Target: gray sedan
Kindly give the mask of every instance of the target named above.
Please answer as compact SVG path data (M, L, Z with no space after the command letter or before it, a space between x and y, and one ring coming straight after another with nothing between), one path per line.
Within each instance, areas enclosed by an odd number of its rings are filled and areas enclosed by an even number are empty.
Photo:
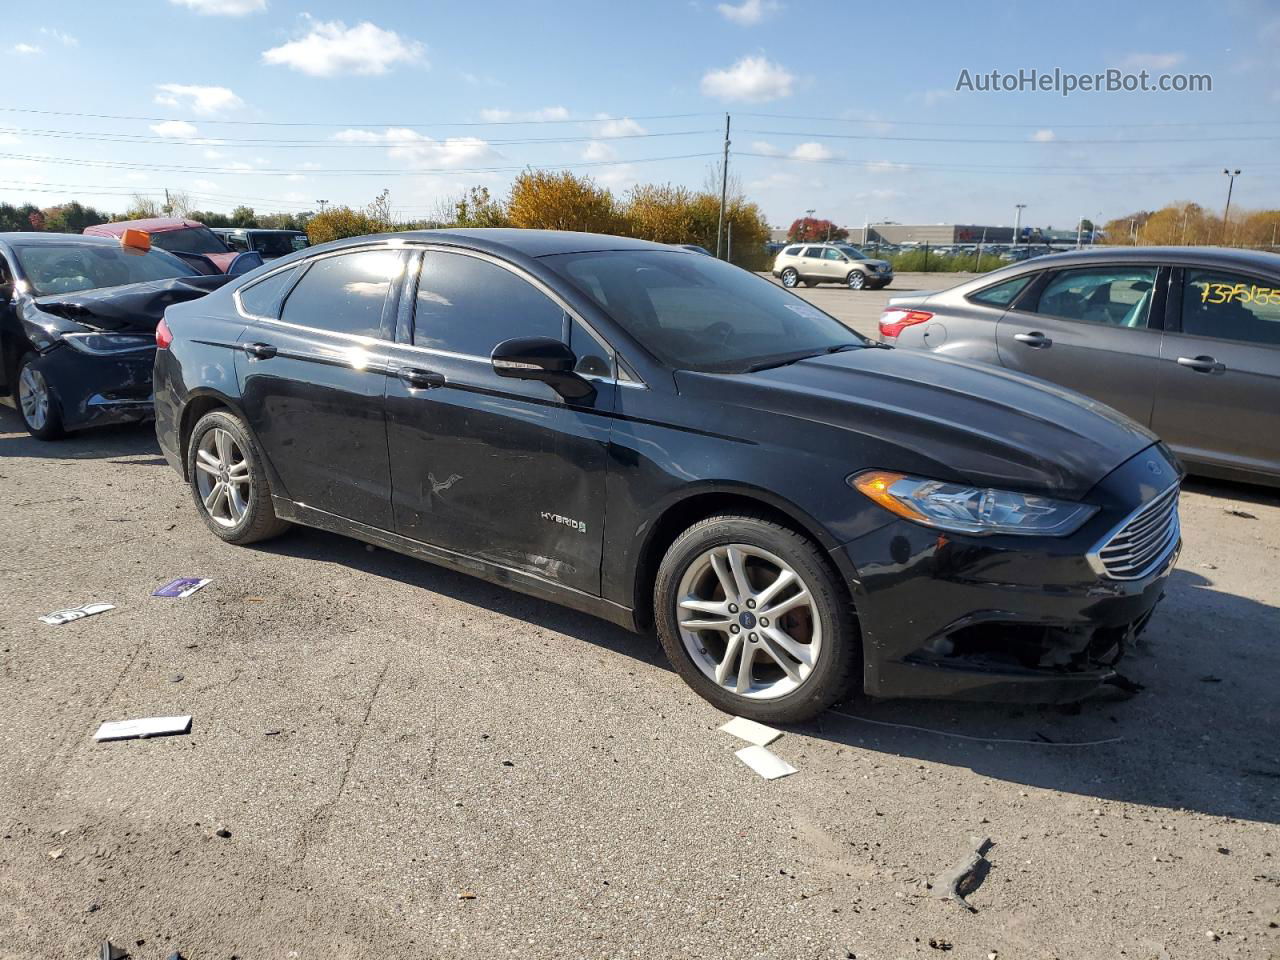
M1160 434L1192 473L1280 485L1280 255L1221 248L1098 248L1044 257L998 270L950 289L891 298L880 320L881 339L890 344L987 362L1057 383L1105 403Z

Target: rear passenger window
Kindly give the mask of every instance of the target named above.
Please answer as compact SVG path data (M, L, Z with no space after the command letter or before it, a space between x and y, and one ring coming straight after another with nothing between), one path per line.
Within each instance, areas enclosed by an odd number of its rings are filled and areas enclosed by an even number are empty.
M1215 271L1187 270L1182 297L1182 333L1259 344L1280 345L1280 283L1271 283L1251 277Z
M241 290L239 294L240 303L244 311L255 316L278 319L282 301L298 272L299 268L295 266L270 275L264 279Z
M986 288L969 295L967 299L971 301L997 307L1007 307L1029 282L1034 274L1028 274Z
M288 296L281 317L283 321L348 335L378 337L382 336L382 317L384 305L393 280L401 275L403 259L399 251L373 250L338 255L315 260Z
M1156 274L1155 267L1118 267L1094 268L1063 271L1055 275L1041 293L1036 312L1054 317L1130 328L1145 327Z
M566 340L566 316L561 307L527 281L501 266L486 260L461 254L431 251L426 254L417 291L413 341L415 345L478 357L489 357L497 343L516 337L547 337Z

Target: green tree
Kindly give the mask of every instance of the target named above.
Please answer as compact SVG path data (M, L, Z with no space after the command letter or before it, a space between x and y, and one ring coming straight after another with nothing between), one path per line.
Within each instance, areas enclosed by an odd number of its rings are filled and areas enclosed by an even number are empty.
M259 226L255 213L252 207L242 205L234 208L230 215L231 226L246 228L255 228Z

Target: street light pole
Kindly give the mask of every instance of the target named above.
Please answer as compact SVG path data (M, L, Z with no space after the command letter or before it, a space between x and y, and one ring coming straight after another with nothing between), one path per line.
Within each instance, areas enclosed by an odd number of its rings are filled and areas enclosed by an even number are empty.
M1078 221L1077 234L1076 249L1080 249L1082 244L1083 216L1081 216Z
M815 209L811 208L805 211L806 217L803 227L803 231L805 239L810 242L816 238L809 235L812 224L812 220Z
M1028 205L1024 204L1015 204L1015 221L1013 241L1013 245L1015 248L1018 244L1020 236L1020 229L1022 210Z
M325 211L325 207L329 201L326 199L318 199L316 201L319 206L321 214Z
M1235 177L1241 174L1241 169L1230 170L1224 168L1223 173L1229 177L1229 184L1225 209L1224 212L1224 220L1222 241L1225 246L1227 242L1229 220L1229 213L1234 181Z

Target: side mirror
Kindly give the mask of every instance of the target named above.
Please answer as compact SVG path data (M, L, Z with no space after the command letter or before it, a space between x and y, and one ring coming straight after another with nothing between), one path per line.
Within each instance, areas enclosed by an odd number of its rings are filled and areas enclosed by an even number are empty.
M595 395L595 387L575 372L576 356L566 343L555 339L543 337L513 338L498 344L491 354L492 367L498 376L507 378L540 381L546 383L564 398L570 400L586 400Z

